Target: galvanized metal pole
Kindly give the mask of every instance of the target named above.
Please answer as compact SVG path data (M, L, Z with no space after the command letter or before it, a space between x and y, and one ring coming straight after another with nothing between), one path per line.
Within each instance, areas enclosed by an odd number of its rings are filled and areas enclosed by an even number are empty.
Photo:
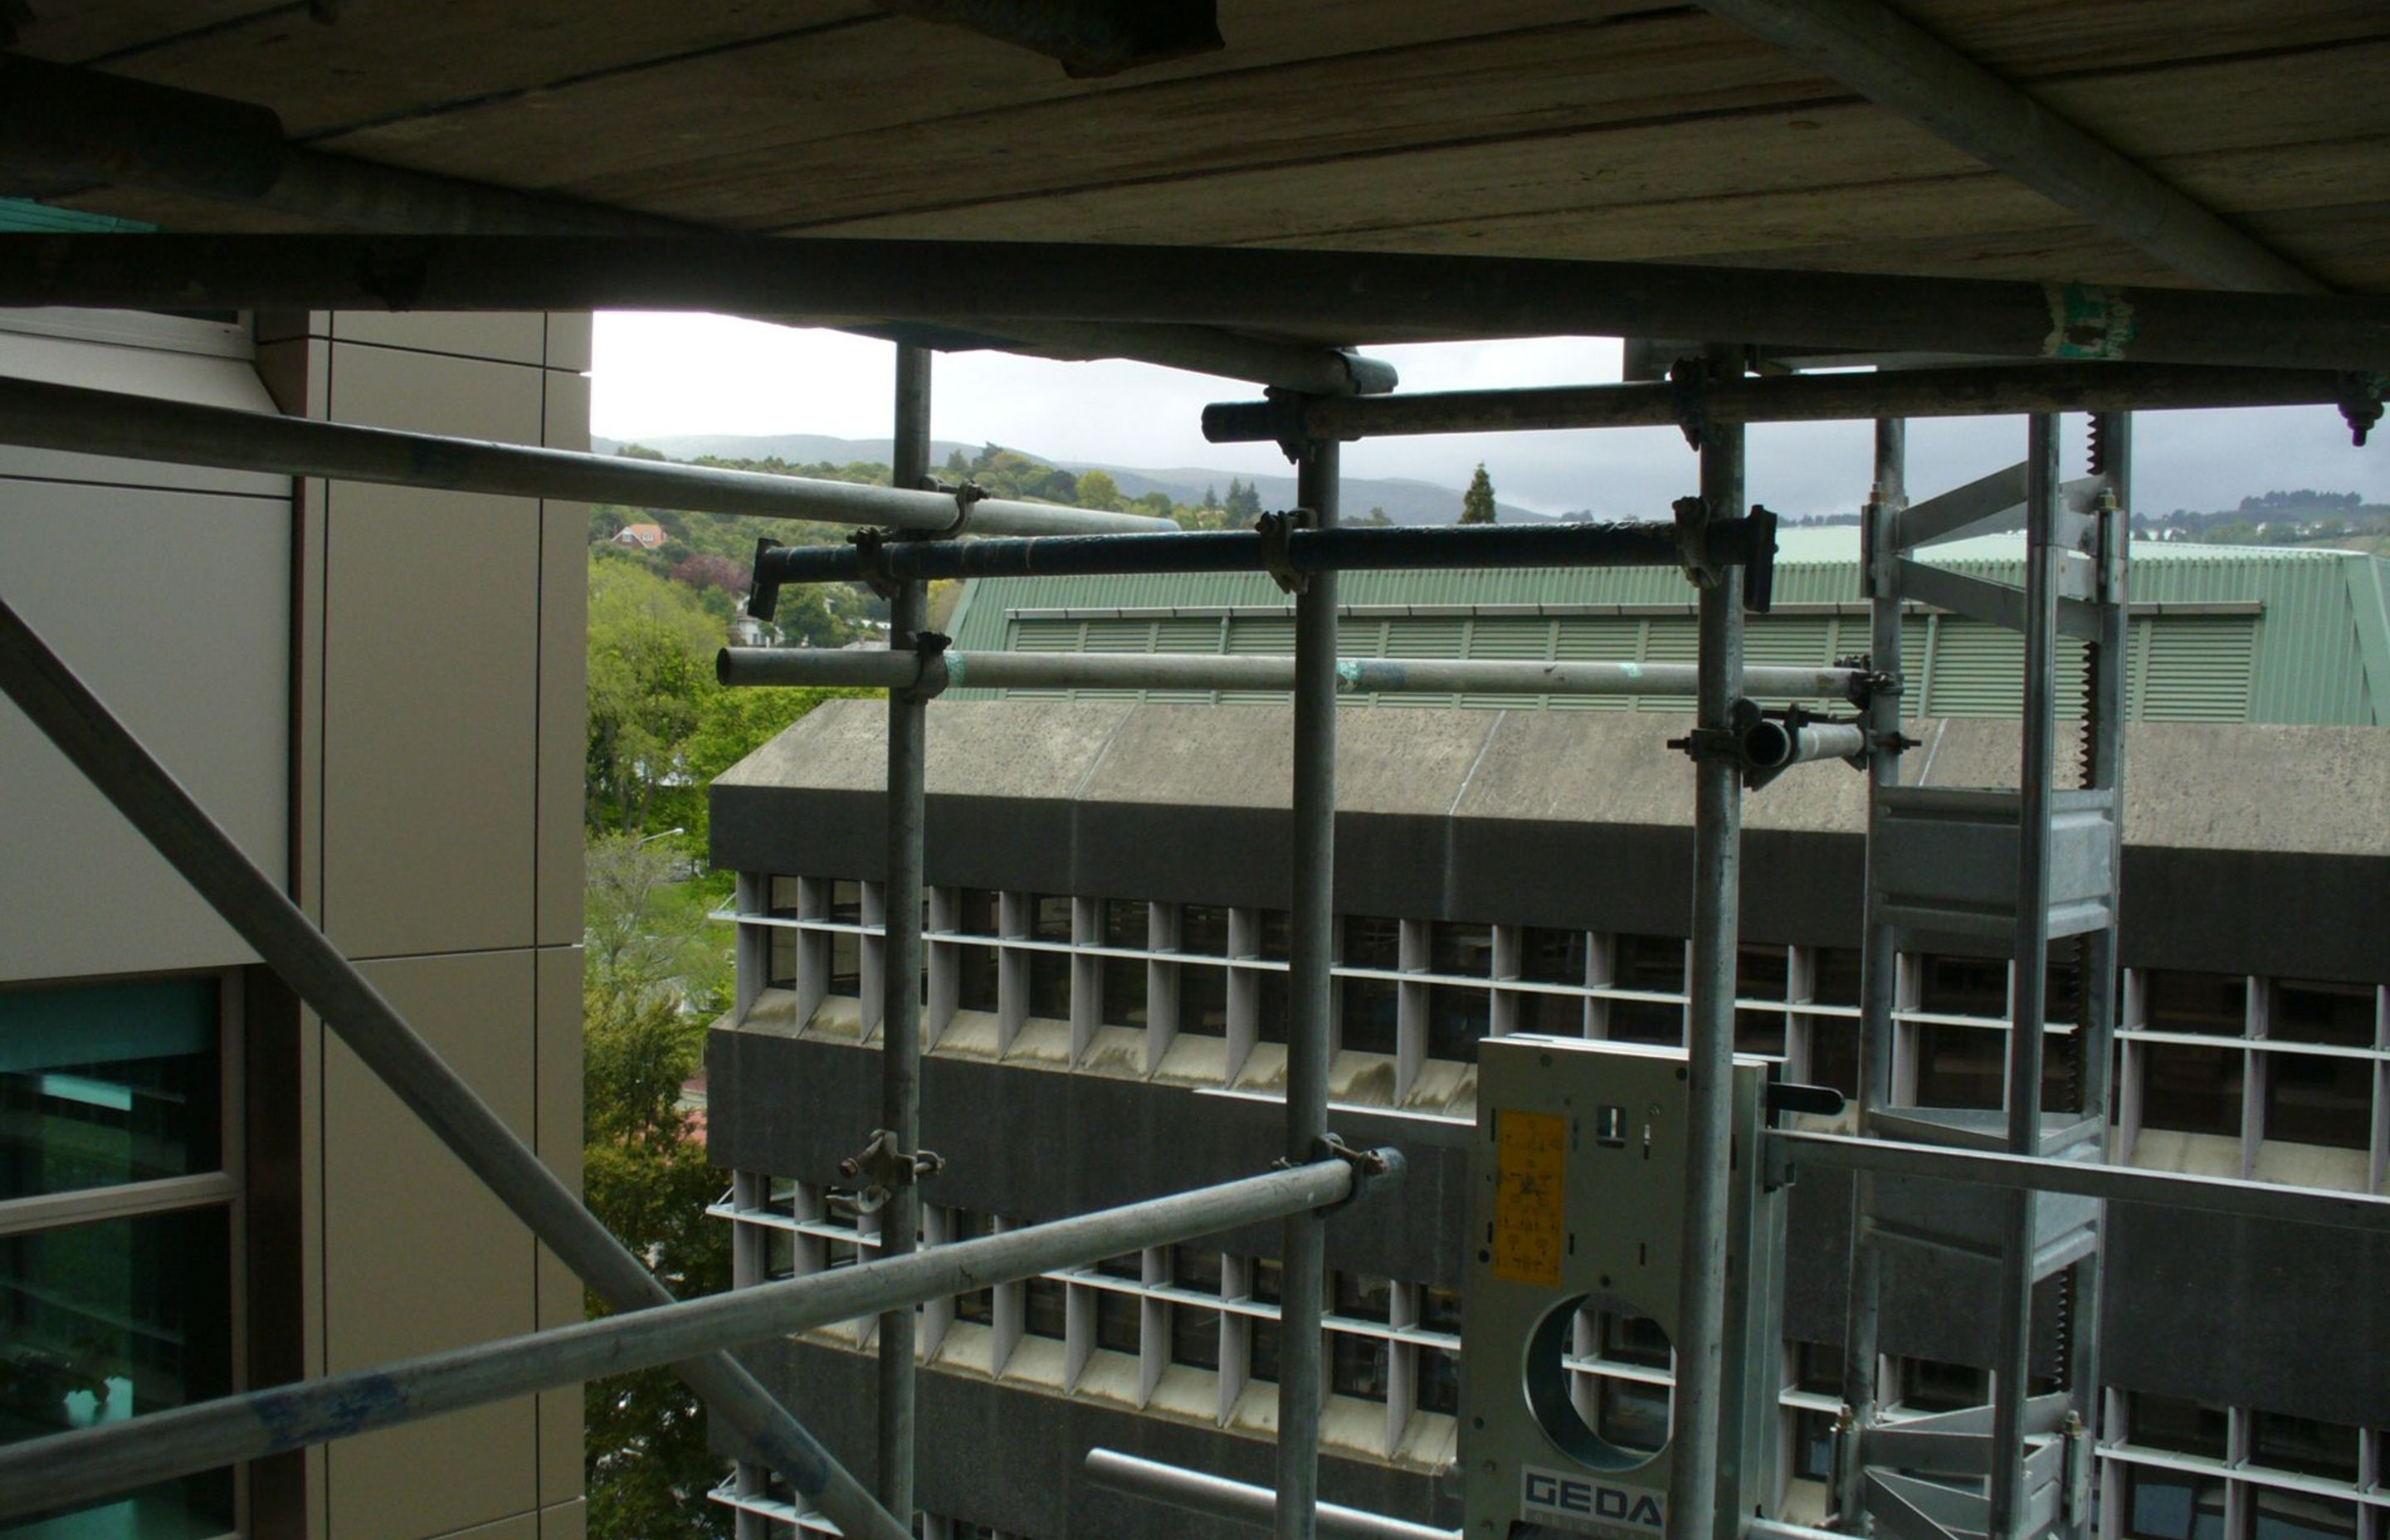
M926 702L919 694L892 689L888 702L880 1123L900 1159L910 1161L920 1148L921 1003L926 737ZM914 1512L917 1311L910 1305L880 1315L878 1328L878 1490L881 1504L910 1526ZM926 348L897 347L892 481L900 489L919 488L927 477L931 438L932 354ZM920 1196L913 1173L906 1172L881 1211L881 1256L910 1253L919 1245ZM899 583L891 597L890 653L911 652L926 624L926 585L917 580Z
M10 608L0 600L0 687L198 892L491 1191L596 1292L619 1311L636 1311L671 1303L670 1293L408 1024ZM902 1540L906 1533L747 1371L725 1354L680 1362L675 1368L733 1434L851 1535Z
M1350 1197L1356 1185L1398 1179L1403 1162L1397 1150L1377 1149L1365 1161L1383 1174L1364 1175L1346 1160L1325 1161L801 1278L757 1286L169 1410L0 1448L0 1519L75 1504L172 1477L321 1444L545 1389L655 1367L922 1302L1272 1220Z
M1191 1513L1266 1530L1273 1528L1279 1497L1271 1489L1101 1448L1089 1449L1081 1471L1091 1485L1166 1505ZM1321 1502L1315 1507L1319 1540L1461 1540L1460 1532L1438 1529L1381 1514Z
M1293 717L1290 1023L1286 1080L1286 1158L1298 1162L1317 1159L1325 1140L1332 1026L1334 823L1336 799L1338 581L1333 571L1311 573L1296 598ZM1290 1216L1283 1230L1275 1532L1279 1540L1314 1540L1319 1427L1322 1405L1322 1320L1325 1286L1325 1223L1313 1213ZM1312 511L1317 528L1333 529L1339 518L1340 451L1334 443L1304 443L1298 463L1298 504Z
M1864 1444L1878 1414L1882 1254L1874 1226L1875 1183L1872 1174L1859 1173L1854 1181L1843 1384L1844 1409L1835 1447L1833 1524L1845 1533L1862 1534L1870 1528L1865 1507ZM1889 417L1876 421L1874 483L1865 516L1864 577L1871 607L1870 665L1880 674L1901 676L1903 665L1895 526L1907 504L1905 471L1906 422ZM1882 919L1877 884L1865 884L1858 1050L1857 1128L1867 1135L1889 1097L1898 941L1893 927ZM1882 854L1880 794L1899 783L1899 758L1881 750L1869 760L1868 853L1870 864ZM1895 742L1900 727L1902 695L1878 691L1870 698L1865 724L1878 744Z
M1723 1400L1723 1353L1731 1139L1731 1081L1738 930L1741 764L1718 739L1697 738L1688 1058L1689 1153L1681 1259L1667 1534L1670 1540L1715 1540ZM1698 733L1725 734L1741 693L1743 635L1741 571L1725 567L1699 594L1700 682L1696 699ZM1713 423L1704 430L1700 449L1700 496L1710 520L1738 515L1744 502L1744 429ZM1718 376L1740 376L1741 350L1714 346L1707 350L1708 367Z
M2058 600L2056 525L2061 497L2058 419L2037 415L2029 419L2024 657L2021 731L2021 788L2014 972L2006 1082L2007 1149L2015 1155L2039 1154L2047 972L2050 837L2056 719L2054 668ZM2026 1188L2010 1195L2001 1259L1989 1492L1989 1540L2019 1540L2025 1512L2024 1416L2032 1363L2032 1306L2037 1198Z
M1289 655L1038 653L951 650L942 655L948 688L1041 688L1292 690L1296 661ZM1337 661L1335 685L1342 695L1401 692L1575 696L1691 696L1697 688L1698 665L1606 661L1345 658ZM717 656L716 677L725 686L906 689L919 678L919 661L896 651L776 648L726 649ZM1754 697L1851 700L1865 680L1861 670L1844 668L1777 665L1746 668L1744 690ZM1752 735L1784 739L1778 751L1793 754L1830 736L1805 725L1797 746L1772 722ZM1833 752L1851 752L1857 745L1834 738Z
M0 442L132 458L405 486L823 521L942 533L963 524L966 506L953 494L789 477L324 422L22 379L0 379ZM1171 533L1177 526L1163 519L997 499L969 504L969 526L973 532L1026 536L1116 533Z

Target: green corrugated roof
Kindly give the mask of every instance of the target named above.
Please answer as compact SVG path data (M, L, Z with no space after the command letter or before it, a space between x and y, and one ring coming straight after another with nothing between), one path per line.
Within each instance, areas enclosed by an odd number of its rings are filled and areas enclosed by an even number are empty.
M2141 541L2133 545L2133 604L2253 606L2237 614L2139 613L2134 623L2134 715L2332 725L2390 725L2390 562L2358 553L2302 548L2239 547ZM1682 652L1690 639L1664 616L1632 621L1541 620L1516 607L1689 607L1684 579L1671 569L1345 573L1341 584L1344 605L1372 614L1347 626L1347 652L1484 657L1616 655L1651 660ZM1288 601L1261 573L985 580L969 585L953 624L960 648L1289 651L1283 621L1243 614L1201 624L1207 611L1287 609ZM1823 662L1867 646L1864 615L1800 614L1796 607L1858 603L1857 530L1848 526L1783 532L1776 581L1776 601L1796 612L1754 619L1751 644L1755 660ZM2015 637L1954 616L1913 621L1908 662L1922 714L2013 715ZM2004 583L2022 582L2022 536L2009 533L1931 546L1933 563ZM1459 607L1493 614L1405 617L1385 613L1401 607Z
M156 225L51 206L27 199L0 199L0 232L62 233L143 233L156 230Z

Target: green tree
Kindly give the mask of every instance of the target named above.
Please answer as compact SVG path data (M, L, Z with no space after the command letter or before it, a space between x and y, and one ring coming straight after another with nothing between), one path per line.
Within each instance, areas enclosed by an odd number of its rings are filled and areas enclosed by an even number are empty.
M585 994L585 1187L589 1208L680 1298L722 1291L730 1284L726 1228L704 1214L723 1184L682 1105L683 1086L701 1064L704 1025L685 1016L673 992L620 977L592 982ZM723 1509L704 1499L724 1468L708 1445L704 1405L666 1369L656 1368L589 1382L585 1389L585 1461L592 1540L719 1540L728 1533ZM593 1294L586 1308L593 1318L608 1313Z
M1493 487L1484 463L1480 461L1464 494L1460 524L1489 524L1497 521L1497 505Z
M1079 507L1094 509L1118 509L1122 503L1122 494L1115 479L1099 468L1079 474L1076 491Z
M1261 498L1256 488L1233 478L1224 504L1232 525L1248 525L1258 518L1262 510Z
M725 638L721 622L706 613L694 591L662 578L636 559L619 559L600 551L591 556L588 633L588 690L585 815L590 828L644 832L660 789L685 781L681 747L699 724L702 692L719 690L713 681L713 656Z

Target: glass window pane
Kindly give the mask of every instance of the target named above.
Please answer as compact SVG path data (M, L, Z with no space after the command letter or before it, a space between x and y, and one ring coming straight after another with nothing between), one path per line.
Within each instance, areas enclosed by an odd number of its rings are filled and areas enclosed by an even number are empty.
M1587 938L1584 931L1528 927L1522 930L1519 977L1529 981L1576 985L1584 983L1587 977Z
M1430 970L1436 973L1475 978L1492 977L1493 951L1492 926L1484 924L1435 920L1430 927Z
M2374 984L2283 980L2275 985L2267 1034L2274 1039L2366 1047L2374 1045L2376 1027L2376 992Z
M1291 957L1291 919L1289 912L1272 909L1256 911L1257 950L1253 955L1264 959L1285 961Z
M1523 994L1517 996L1520 1030L1531 1033L1574 1036L1583 1035L1586 1004L1582 997L1536 994Z
M1391 1321L1391 1295L1389 1279L1377 1276L1339 1272L1334 1274L1330 1306L1334 1315L1384 1323Z
M220 1208L61 1227L0 1240L0 1340L8 1345L0 1386L0 1442L11 1443L100 1423L109 1423L229 1393L231 1387L230 1259L227 1214ZM54 1537L123 1536L128 1540L188 1540L223 1534L234 1524L230 1470L218 1470L152 1486L85 1507L71 1520L30 1522L0 1530L0 1534Z
M766 987L794 989L796 982L801 933L790 930L776 928L768 932L769 951Z
M1858 1088L1858 1023L1844 1018L1808 1018L1809 1059L1806 1079L1809 1083L1833 1087L1847 1097L1857 1097Z
M2237 1136L2241 1126L2243 1071L2247 1056L2242 1049L2147 1042L2138 1049L2142 1068L2141 1123L2148 1128Z
M1150 938L1149 905L1144 900L1107 899L1101 902L1103 919L1102 944L1114 947L1143 950L1148 947Z
M2229 1411L2224 1405L2145 1392L2134 1392L2129 1402L2130 1424L2127 1441L2135 1444L2219 1459L2228 1457Z
M1337 991L1341 998L1342 1048L1346 1050L1391 1055L1396 1052L1399 985L1389 980L1346 978L1337 981Z
M1615 987L1678 996L1670 1002L1613 1000L1609 1003L1610 1036L1619 1040L1676 1046L1683 1041L1684 942L1678 938L1623 934L1616 938Z
M2254 1540L2353 1540L2357 1533L2358 1509L2355 1502L2306 1494L2260 1487L2253 1489Z
M1171 1279L1176 1288L1215 1295L1220 1293L1223 1273L1221 1253L1209 1249L1181 1245L1172 1248L1170 1259Z
M1111 1290L1096 1290L1096 1334L1098 1346L1109 1351L1135 1354L1140 1352L1141 1340L1140 1322L1142 1302L1138 1296Z
M854 996L860 995L861 961L860 937L853 932L841 931L830 935L830 972L829 994Z
M766 878L766 913L777 918L799 918L801 900L800 879L794 876L772 875Z
M1058 942L1073 941L1073 901L1066 895L1037 894L1031 897L1031 939Z
M1228 910L1223 906L1189 904L1181 905L1179 916L1179 950L1186 953L1225 957L1228 953Z
M1279 1328L1277 1321L1253 1318L1248 1324L1250 1341L1248 1375L1252 1380L1276 1383L1279 1375Z
M1832 1456L1834 1416L1826 1412L1803 1410L1794 1413L1793 1475L1798 1479L1815 1482L1830 1482L1832 1478Z
M2225 1482L2217 1477L2129 1466L2126 1467L2127 1491L2126 1534L2135 1540L2223 1540L2225 1514Z
M1227 976L1225 968L1195 965L1179 965L1177 1031L1211 1036L1225 1036L1227 1012Z
M219 1057L219 984L212 977L0 993L0 1199L13 1199L188 1174L221 1168L222 1077Z
M1215 1370L1219 1366L1222 1316L1220 1311L1176 1303L1170 1307L1171 1332L1170 1352L1172 1363Z
M1342 921L1343 952L1341 960L1346 967L1389 970L1400 969L1400 922L1394 918L1346 915Z
M1929 955L1920 958L1919 1010L1931 1013L2005 1020L2008 1012L2007 982L2009 965L2005 959Z
M1984 1369L1927 1360L1902 1360L1902 1403L1913 1410L1938 1411L1958 1410L1985 1404L1988 1399L1988 1377Z
M1429 1287L1421 1290L1421 1314L1419 1325L1423 1329L1458 1335L1461 1328L1461 1304L1459 1291L1456 1289Z
M836 879L829 884L830 907L827 918L840 923L857 924L861 923L861 883L855 880Z
M1291 1016L1290 976L1286 973L1273 970L1259 973L1257 989L1257 1041L1279 1044L1287 1044Z
M1106 957L1101 962L1102 1020L1107 1024L1143 1028L1148 1020L1148 965L1143 959Z
M1862 954L1857 948L1820 947L1815 950L1814 974L1811 997L1817 1003L1853 1007L1861 1005L1862 969Z
M2247 982L2244 976L2152 969L2142 973L2144 1011L2149 1030L2238 1037L2245 1033Z
M2358 1430L2354 1426L2260 1410L2254 1415L2252 1459L2255 1464L2355 1482L2359 1471Z
M1418 1409L1450 1416L1458 1414L1458 1354L1439 1349L1421 1347L1417 1349L1416 1394Z
M2264 1138L2356 1149L2366 1149L2370 1145L2371 1063L2368 1059L2276 1052L2268 1057Z
M1433 985L1428 989L1428 1038L1426 1051L1430 1058L1463 1062L1476 1062L1479 1044L1490 1032L1490 994L1487 990L1447 985Z
M1329 1334L1331 1390L1338 1394L1382 1403L1387 1395L1388 1345L1383 1340L1335 1332Z
M1034 1277L1025 1281L1024 1331L1028 1334L1058 1340L1065 1339L1067 1330L1067 1286L1059 1280L1047 1277Z
M1604 1377L1600 1380L1594 1430L1607 1442L1627 1451L1651 1452L1664 1447L1669 1438L1670 1393L1668 1387Z
M1071 957L1069 954L1054 952L1033 952L1028 954L1029 1015L1056 1020L1069 1020L1071 1008Z
M949 1211L948 1238L950 1242L978 1238L996 1233L994 1216L979 1211L957 1208ZM956 1319L993 1326L995 1290L992 1286L955 1296Z
M2004 1105L2006 1033L1984 1028L1925 1022L1917 1029L1919 1103L1931 1107L1996 1109Z
M992 1013L1000 1009L999 953L996 947L965 945L957 947L957 1007L962 1009Z
M993 890L964 888L957 891L957 930L968 934L995 937L1001 934L998 894Z

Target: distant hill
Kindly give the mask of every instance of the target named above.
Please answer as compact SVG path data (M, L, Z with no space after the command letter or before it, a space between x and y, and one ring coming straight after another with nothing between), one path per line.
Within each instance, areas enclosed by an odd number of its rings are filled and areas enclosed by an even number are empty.
M619 441L594 436L593 446L599 454L613 454L623 442L636 442L673 458L780 459L790 463L888 463L893 449L889 438L858 440L811 434L752 435L700 434ZM1099 468L1111 475L1124 496L1133 498L1159 489L1179 504L1198 505L1207 488L1225 495L1232 477L1254 486L1266 507L1288 507L1294 501L1296 481L1292 475L1256 474L1197 468L1139 468L1096 462L1059 461L1021 449L1031 457L1075 473ZM1410 478L1347 478L1343 482L1343 513L1348 520L1364 518L1372 507L1383 507L1390 520L1406 526L1458 522L1462 490ZM935 439L931 452L933 467L959 449L967 458L979 453L984 444ZM1531 524L1548 516L1497 500L1502 520Z

